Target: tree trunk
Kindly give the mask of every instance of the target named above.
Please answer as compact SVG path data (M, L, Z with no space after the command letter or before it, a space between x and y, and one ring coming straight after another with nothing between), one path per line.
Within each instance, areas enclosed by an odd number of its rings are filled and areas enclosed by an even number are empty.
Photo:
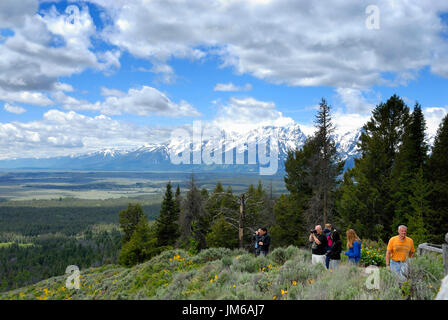
M242 250L243 246L243 238L244 234L243 230L244 208L244 194L242 194L240 200L240 206L239 225L239 246Z

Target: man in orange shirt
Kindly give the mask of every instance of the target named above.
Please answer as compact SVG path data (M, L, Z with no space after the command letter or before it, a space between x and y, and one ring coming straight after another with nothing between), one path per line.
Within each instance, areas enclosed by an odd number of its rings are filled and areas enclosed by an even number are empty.
M398 235L391 238L388 243L386 255L386 263L387 267L390 267L390 270L395 273L399 276L400 280L404 281L406 279L407 267L407 259L412 258L415 252L413 240L406 236L407 230L407 226L401 225L398 229Z

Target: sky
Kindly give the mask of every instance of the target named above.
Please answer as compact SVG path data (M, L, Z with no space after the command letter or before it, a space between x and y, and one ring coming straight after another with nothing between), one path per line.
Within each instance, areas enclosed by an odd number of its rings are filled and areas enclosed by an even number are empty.
M242 130L262 125L286 126L297 123L306 134L312 133L316 108L323 97L331 105L334 122L339 133L358 129L368 121L375 106L397 93L412 110L417 101L421 104L426 118L428 138L434 136L441 120L448 112L448 2L444 0L425 1L413 0L357 0L335 1L283 0L113 0L69 1L1 0L0 8L0 159L56 156L82 153L108 148L131 149L142 145L164 142L175 128L192 126L193 121L200 120L223 129Z

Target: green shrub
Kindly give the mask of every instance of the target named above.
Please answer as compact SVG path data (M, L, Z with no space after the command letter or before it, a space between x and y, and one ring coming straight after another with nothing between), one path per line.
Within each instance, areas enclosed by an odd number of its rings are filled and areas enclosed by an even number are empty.
M166 300L177 299L202 299L213 300L217 299L246 300L272 299L279 300L293 299L342 300L374 299L387 300L420 299L428 300L434 298L440 286L444 271L441 255L427 254L409 260L409 272L407 281L400 283L397 277L385 268L380 268L380 289L367 289L366 282L369 276L363 272L364 269L342 262L338 269L330 271L320 264L312 265L309 251L292 247L278 248L266 257L256 257L243 251L216 248L205 250L191 258L185 250L168 250L146 262L130 268L124 268L110 265L82 270L81 290L62 290L67 276L55 277L28 287L0 294L0 299L61 299L70 298L79 300L88 299L161 299Z
M202 250L202 251L192 258L192 261L196 263L204 263L212 261L221 259L225 256L230 256L232 251L233 250L231 250L227 248L210 248L208 249Z
M277 248L270 253L269 256L275 263L279 265L283 265L287 260L291 259L295 256L296 256L300 255L300 251L297 247L291 246L290 246L286 248L282 247Z
M360 263L365 266L373 265L378 266L384 266L386 265L385 258L385 252L380 250L381 249L376 249L372 247L362 247L361 252L361 256Z

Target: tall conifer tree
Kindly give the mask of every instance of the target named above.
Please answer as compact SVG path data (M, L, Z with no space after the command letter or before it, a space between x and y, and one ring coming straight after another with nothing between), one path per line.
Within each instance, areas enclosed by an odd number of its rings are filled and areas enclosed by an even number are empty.
M175 200L173 196L171 182L169 182L166 187L166 191L164 197L161 207L159 218L156 221L156 228L157 232L158 246L174 246L179 236L179 229L178 222L179 218Z
M431 155L428 162L428 175L433 185L433 191L430 198L431 200L431 213L427 215L425 219L432 243L444 243L444 236L446 232L448 232L448 151L448 114L443 119L438 129Z

